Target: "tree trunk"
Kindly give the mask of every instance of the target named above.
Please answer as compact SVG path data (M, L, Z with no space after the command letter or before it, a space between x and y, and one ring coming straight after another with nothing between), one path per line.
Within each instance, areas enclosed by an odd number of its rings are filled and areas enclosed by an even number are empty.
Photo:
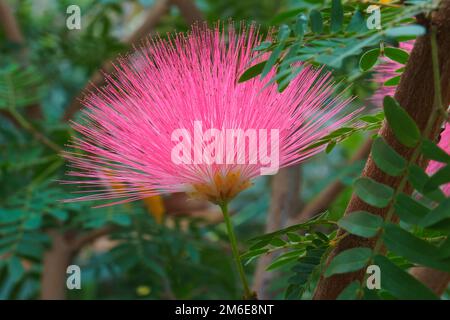
M24 45L24 39L22 33L12 12L10 8L4 0L0 0L0 23L3 27L5 33L6 39L12 42L20 45Z
M423 131L433 109L434 97L434 89L431 54L430 39L428 34L417 39L395 95L396 100L400 103L418 124L419 128ZM432 23L436 25L439 51L439 58L443 101L444 105L449 105L450 99L450 0L441 1L440 8L433 14ZM361 280L366 270L356 272L332 276L328 278L321 277L313 299L335 299L349 283L355 280ZM395 188L399 185L400 178L387 175L377 168L370 155L362 175ZM328 262L339 253L350 248L365 246L373 248L376 239L366 239L350 235L343 239L331 253ZM379 133L396 151L406 159L411 158L412 150L400 145L385 122ZM354 193L345 214L360 210L368 211L384 218L387 210L372 207L361 200ZM430 138L434 141L441 127L442 118L434 124ZM413 192L411 186L407 186L404 192L409 193ZM419 164L422 168L426 167L426 162L422 160Z
M64 235L54 230L48 232L52 240L52 246L50 250L46 251L44 255L42 276L41 283L41 299L46 300L64 300L66 297L66 278L67 276L66 271L72 260L75 253L74 252L71 245L67 241Z
M410 273L434 292L437 296L441 296L444 293L448 286L450 281L450 274L439 270L433 269L426 267L416 267L411 269Z

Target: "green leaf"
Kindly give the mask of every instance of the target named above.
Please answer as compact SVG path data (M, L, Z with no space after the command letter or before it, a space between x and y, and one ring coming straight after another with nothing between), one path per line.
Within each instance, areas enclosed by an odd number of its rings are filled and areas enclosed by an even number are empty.
M369 50L363 54L359 62L359 66L362 71L366 71L372 68L376 63L378 59L380 52L380 48L377 48Z
M311 31L315 33L321 33L323 30L323 21L321 13L317 10L316 11L315 9L310 12L310 19L311 27Z
M331 32L337 32L341 30L342 28L344 16L343 8L341 2L341 0L332 0L331 13L331 23L330 28Z
M409 53L401 49L392 47L385 47L384 50L384 55L390 59L397 62L402 64L406 64L407 61L409 57Z
M270 22L271 25L278 25L294 17L302 12L302 8L297 8L293 9L281 12L274 17Z
M241 259L244 260L249 260L245 263L247 264L253 260L255 258L261 255L266 253L269 249L267 248L261 248L263 249L258 249L250 251L247 252L241 255Z
M450 218L450 198L447 198L442 202L420 221L420 225L425 228L442 229L447 232Z
M296 20L294 31L297 37L297 41L302 42L304 35L305 31L305 27L307 24L307 17L303 14L299 14Z
M434 143L428 139L425 139L422 144L421 150L423 154L426 158L440 162L449 164L450 162L450 155Z
M330 221L325 218L328 213L327 211L314 218L299 224L290 226L286 228L278 230L274 232L268 233L251 239L248 241L255 242L259 242L263 243L264 241L268 241L267 244L275 237L285 234L289 232L292 232L300 230L307 230L313 226L320 225L329 225L334 223Z
M360 54L363 48L370 46L372 46L378 42L380 38L380 34L376 33L371 36L363 39L353 39L344 45L339 46L335 47L331 53L328 52L328 50L321 50L325 53L319 55L316 59L316 62L328 65L334 68L341 68L344 60L348 57Z
M420 25L409 25L405 26L395 27L387 30L386 33L387 36L393 38L402 37L406 37L419 36L424 35L426 31L424 27Z
M24 258L30 259L35 261L39 261L42 257L44 253L44 247L42 246L38 243L30 242L26 242L22 241L21 243L17 245L16 250L17 255Z
M445 263L439 260L439 251L436 247L421 239L416 237L407 231L394 224L389 224L385 226L385 231L383 234L384 243L389 250L401 256L402 256L415 263L425 266L446 271L450 270L450 263Z
M157 260L156 260L151 257L147 256L143 256L141 261L143 262L145 266L153 272L161 277L166 277L166 273L163 267L161 267ZM138 263L138 261L135 262Z
M282 25L281 25L278 31L277 40L277 41L281 43L285 41L289 36L291 31L288 25L284 24Z
M278 92L280 92L280 93L284 91L290 83L292 79L294 79L304 68L303 64L299 66L293 68L291 74L290 74L282 79L278 80L280 81L277 80L278 86Z
M298 242L302 241L303 238L299 235L297 233L289 232L287 234L286 232L287 238L288 236L289 241L294 242Z
M404 109L400 107L396 100L389 96L386 96L383 103L384 107L385 116L388 122L390 127L398 140L404 145L411 148L417 145L421 137L421 134L415 122Z
M270 41L265 41L263 42L258 46L254 48L253 47L253 51L263 51L270 47L272 44L272 42Z
M23 226L25 230L32 230L40 228L40 227L42 223L42 217L38 215L33 214L30 218L26 220Z
M366 24L366 22L363 16L359 10L357 9L353 15L347 27L347 32L361 32L367 29Z
M283 255L275 259L266 269L268 271L278 269L291 263L297 260L298 260L299 256L298 254L294 256L287 256Z
M372 158L379 169L392 176L398 176L402 174L406 168L407 164L406 160L397 153L392 147L387 144L383 138L380 137L375 139L372 146Z
M272 239L273 238L267 238L265 239L264 239L255 243L255 244L250 247L250 250L254 250L263 248L269 244Z
M361 283L356 280L352 282L338 295L337 300L357 300L361 290Z
M39 101L41 97L41 92L42 76L37 70L32 67L22 67L16 64L8 64L6 68L0 68L0 109L5 109L9 108L14 109L29 106Z
M284 24L283 24L278 31L277 40L278 44L275 48L270 55L270 56L263 68L261 74L261 79L265 77L272 69L275 64L283 51L286 40L291 32L291 30L288 25Z
M435 190L440 187L439 186L447 184L445 183L450 183L450 165L446 165L446 166L440 169L435 173L431 176L427 183L424 185L424 189L423 191L427 193Z
M248 249L252 251L254 250L262 248L268 245L272 239L273 238L267 238L257 242Z
M328 134L325 138L337 138L343 136L344 136L349 133L355 130L354 128L350 127L342 127L340 128L335 130Z
M338 225L350 233L359 236L363 237L370 238L376 235L379 229L383 223L383 219L379 216L363 211L356 211L346 215L338 221Z
M426 287L412 276L391 262L390 260L383 256L378 255L374 259L375 264L379 266L382 271L381 282L382 288L387 291L395 297L399 299L412 300L421 299L434 300L438 298Z
M8 223L20 221L24 217L25 213L24 211L15 209L6 209L0 208L0 220L2 224L8 224Z
M397 86L399 83L401 78L400 76L397 76L393 77L384 82L383 86Z
M418 224L431 210L425 206L409 196L401 192L397 197L395 205L394 204L396 214L398 215L401 220L407 223L414 225Z
M409 167L408 180L416 190L423 194L427 197L437 202L443 201L446 197L440 189L437 189L430 193L426 193L424 190L424 186L427 184L430 179L429 177L422 168L414 164Z
M382 208L386 207L389 203L393 195L393 189L383 184L377 182L369 178L361 177L356 180L354 184L355 189L355 193L365 202L373 206L378 208Z
M355 271L359 270L365 266L368 262L371 256L372 252L371 248L360 247L346 250L338 254L330 263L324 275L327 277L331 276L335 274L346 273Z
M284 241L280 238L274 237L276 238L274 238L270 241L270 245L274 246L275 247L280 247L286 245L286 242Z
M265 64L261 73L261 79L262 79L270 72L280 56L284 48L284 43L279 43L277 47L273 50L269 58Z
M111 217L111 221L121 226L127 226L131 225L132 222L130 216L126 214L118 214Z
M262 72L267 61L263 61L251 67L244 72L240 77L238 81L239 83L244 82L257 76Z
M325 151L327 154L331 152L334 148L336 146L336 142L337 141L333 140L329 142L325 150Z
M68 218L69 217L68 212L60 209L53 209L49 210L48 214L59 220L64 221L66 221Z
M15 256L11 256L13 257L9 258L8 265L8 270L12 281L15 282L21 279L25 271L21 262L19 258Z
M367 115L362 116L357 119L360 120L370 124L376 124L382 122L383 118L384 120L384 115L381 111L380 113Z
M422 168L414 164L409 167L408 181L412 184L412 186L420 192L424 191L423 190L424 185L428 182L429 178L429 177Z
M291 270L295 274L287 280L290 285L285 294L286 298L291 299L299 299L306 290L310 288L310 285L313 280L315 274L316 274L322 270L322 266L325 261L324 257L328 247L327 243L326 245L322 244L317 247L308 246L304 255L303 255L298 259L298 263L294 265Z

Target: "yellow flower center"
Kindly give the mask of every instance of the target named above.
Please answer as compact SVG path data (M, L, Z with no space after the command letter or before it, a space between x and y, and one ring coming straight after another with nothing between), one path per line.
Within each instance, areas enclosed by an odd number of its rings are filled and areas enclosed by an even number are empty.
M240 171L234 172L229 172L225 175L221 173L216 173L212 181L205 183L194 184L193 186L194 190L191 194L193 197L205 199L212 202L216 204L222 204L227 202L234 198L238 194L252 185L249 179L242 179Z

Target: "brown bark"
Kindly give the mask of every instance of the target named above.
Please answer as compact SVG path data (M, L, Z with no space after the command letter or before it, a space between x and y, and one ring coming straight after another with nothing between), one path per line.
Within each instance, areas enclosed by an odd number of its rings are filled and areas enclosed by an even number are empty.
M88 232L85 234L79 236L71 241L70 246L71 244L71 249L77 253L80 250L85 246L93 242L99 238L108 235L114 231L115 227L111 225L108 225L101 228L92 230L93 231Z
M298 224L308 220L312 218L316 215L320 213L325 211L331 204L342 192L346 187L340 180L334 181L325 188L296 215L289 221L288 225ZM351 165L368 157L372 143L372 139L368 139L361 147L351 158L348 162L348 165Z
M57 230L48 230L47 233L50 237L52 241L52 246L49 250L45 252L43 260L43 268L41 282L41 299L48 300L64 300L66 297L66 282L67 276L66 271L68 266L72 263L73 259L83 247L93 242L101 237L109 234L114 230L114 226L106 226L102 228L93 230L85 234L79 235L70 232L62 233Z
M450 273L426 267L414 267L410 272L412 275L424 284L434 292L437 296L441 296L445 291L448 287L450 282Z
M417 39L395 94L395 97L417 123L421 131L423 131L433 109L434 93L430 40L429 34ZM450 0L441 1L440 7L432 17L432 23L436 25L438 34L437 34L442 91L442 97L444 105L449 105L450 100ZM352 281L363 279L364 270L357 272L332 276L328 278L321 277L313 299L335 299L344 288ZM370 155L362 175L395 188L399 185L400 178L388 176L378 169L373 161ZM344 250L361 246L374 247L375 239L365 239L351 235L344 238L331 253L328 261ZM411 158L412 150L401 145L397 141L392 132L385 123L379 133L394 149L406 159ZM365 203L354 194L346 210L346 214L354 211L363 210L385 217L387 210L375 208ZM442 121L441 119L434 124L430 138L434 140L439 132ZM409 185L404 191L409 194L412 190ZM419 166L425 167L426 163L420 160Z
M267 217L266 231L267 233L275 231L286 226L287 221L297 212L299 204L300 174L300 170L299 166L294 166L282 169L273 177L272 186L271 202ZM258 261L253 283L253 288L259 299L268 299L275 298L269 291L269 287L275 275L275 272L267 272L266 269L274 258L274 254L268 254L261 257Z
M178 7L178 10L179 8L181 14L188 25L190 25L196 22L200 22L204 20L203 15L200 11L195 4L195 1L191 0L171 0L171 3Z
M52 240L52 247L44 255L42 276L41 283L41 299L48 300L61 300L65 299L66 289L65 288L67 274L66 273L67 267L70 265L74 255L75 254L73 249L64 236L56 231L48 232Z

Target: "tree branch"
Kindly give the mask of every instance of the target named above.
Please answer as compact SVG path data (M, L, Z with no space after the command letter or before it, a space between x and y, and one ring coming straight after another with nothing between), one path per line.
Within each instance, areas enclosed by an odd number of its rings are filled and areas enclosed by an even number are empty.
M107 235L111 233L115 230L115 227L111 225L108 225L101 228L92 230L85 234L81 235L74 239L71 243L71 248L74 252L78 252L80 250L85 246L93 242L99 238L103 236Z
M203 15L199 9L198 9L193 0L171 0L171 3L178 7L178 10L179 8L181 14L188 25L190 25L194 23L199 22L204 20Z

